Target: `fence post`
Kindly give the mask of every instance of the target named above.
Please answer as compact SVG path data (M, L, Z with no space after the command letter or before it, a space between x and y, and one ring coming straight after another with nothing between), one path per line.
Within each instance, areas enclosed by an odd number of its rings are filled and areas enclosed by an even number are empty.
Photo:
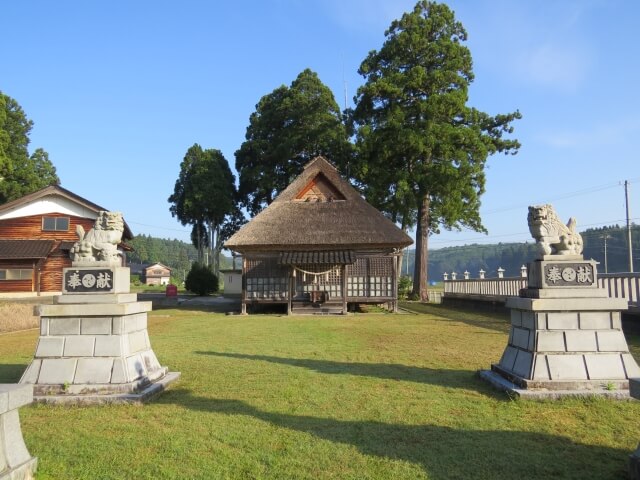
M470 277L470 272L469 272L465 270L464 274L463 272L464 278L466 280L468 280Z
M456 272L452 272L451 274L451 278L452 280L456 280L457 274Z
M504 278L504 274L505 270L503 268L499 267L497 271L498 274L498 278Z
M526 278L527 276L527 267L524 265L523 264L520 270L521 272L521 277Z
M479 272L479 277L480 279L484 279L485 277L485 273L486 273L482 268Z

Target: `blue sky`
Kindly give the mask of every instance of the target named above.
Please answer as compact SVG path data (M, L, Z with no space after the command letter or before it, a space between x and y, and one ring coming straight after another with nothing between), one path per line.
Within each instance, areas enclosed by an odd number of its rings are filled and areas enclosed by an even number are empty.
M233 168L235 152L243 141L250 114L261 97L281 85L288 85L305 67L315 71L343 106L345 83L349 105L362 80L356 70L369 51L381 47L389 23L414 7L414 0L363 0L181 1L91 2L27 0L2 4L3 40L0 44L0 90L18 101L35 124L30 149L41 147L48 151L64 187L111 210L122 211L133 232L188 241L190 231L170 216L167 198L172 192L182 158L192 143L221 150ZM469 104L494 115L520 109L523 119L515 123L515 136L523 143L519 155L490 157L481 214L489 236L469 231L445 233L431 237L430 247L530 240L525 219L527 205L552 202L563 220L575 215L579 228L625 222L623 180L630 180L631 216L640 224L640 172L636 142L640 136L640 98L636 84L640 75L637 28L640 23L640 2L633 0L569 1L463 0L447 2L468 31L476 78L471 88Z

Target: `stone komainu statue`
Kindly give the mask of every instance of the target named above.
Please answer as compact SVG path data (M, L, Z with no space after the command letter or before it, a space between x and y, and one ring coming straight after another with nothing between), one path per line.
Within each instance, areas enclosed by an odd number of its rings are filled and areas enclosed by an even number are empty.
M531 206L528 209L528 223L530 232L535 240L540 252L540 256L557 254L558 255L580 255L583 250L583 243L581 235L576 230L576 222L574 218L570 218L569 222L565 225L560 221L552 205L546 203L545 205Z
M79 224L75 230L79 238L70 251L70 255L73 262L85 263L98 262L107 262L112 265L120 265L121 263L117 246L121 241L124 228L124 222L121 212L114 212L100 211L93 227L90 231L85 234L84 228Z

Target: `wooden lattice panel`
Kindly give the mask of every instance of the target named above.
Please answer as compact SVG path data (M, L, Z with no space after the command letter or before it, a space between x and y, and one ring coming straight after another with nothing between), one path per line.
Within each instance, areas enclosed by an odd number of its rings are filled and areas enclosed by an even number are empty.
M345 198L327 178L322 174L318 174L300 191L296 197L296 201L317 202L326 202L338 200L345 200Z
M347 296L363 298L368 297L392 297L394 292L393 289L393 257L368 257L359 259L353 264L347 266Z
M261 300L282 300L288 298L289 272L288 268L279 265L276 258L262 258L258 259L246 259L246 266L245 274L246 284L246 296L248 299Z

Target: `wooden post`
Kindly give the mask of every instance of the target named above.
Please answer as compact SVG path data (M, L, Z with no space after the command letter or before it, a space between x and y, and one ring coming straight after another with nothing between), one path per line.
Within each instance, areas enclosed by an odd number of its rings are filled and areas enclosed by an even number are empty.
M392 311L396 314L398 311L398 280L397 282L398 274L397 276L398 270L398 261L399 257L395 255L393 263L392 290L394 299L392 303Z
M241 306L241 315L247 315L246 304L246 288L247 284L246 277L246 270L247 264L246 257L243 256L242 265L242 283Z
M342 294L343 300L342 313L343 315L347 315L347 275L347 270L346 265L347 264L343 265L341 269L342 275Z
M293 294L295 287L294 283L295 279L293 276L293 271L294 267L292 265L289 270L289 278L288 299L288 309L287 314L290 315L292 314L292 302Z
M32 290L33 292L34 283L35 281L35 289L37 296L41 296L41 283L42 277L41 273L42 269L45 259L41 259L34 263L33 267L34 273L33 271L32 286ZM62 284L60 288L65 288ZM64 278L62 278L62 282L64 282Z

